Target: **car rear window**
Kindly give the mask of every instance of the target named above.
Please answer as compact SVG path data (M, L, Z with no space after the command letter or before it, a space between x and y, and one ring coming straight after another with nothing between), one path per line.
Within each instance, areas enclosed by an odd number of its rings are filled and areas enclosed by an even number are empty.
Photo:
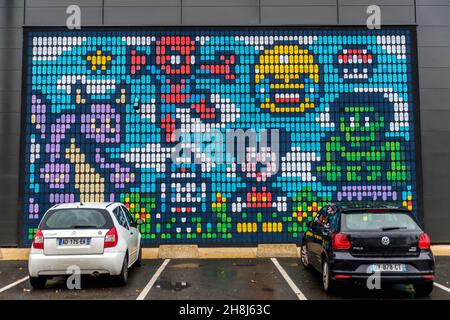
M381 213L375 212L354 212L350 213L343 213L341 220L341 231L378 231L401 230L420 230L420 228L411 216L407 213L395 212L385 212Z
M41 223L40 228L41 230L62 229L110 229L114 226L110 216L107 211L99 209L81 208L68 208L66 209L56 209L48 212Z

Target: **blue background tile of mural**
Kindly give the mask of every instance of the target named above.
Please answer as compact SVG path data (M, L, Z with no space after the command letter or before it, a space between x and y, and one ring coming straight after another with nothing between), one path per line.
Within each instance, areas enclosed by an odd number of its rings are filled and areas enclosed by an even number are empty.
M124 203L135 217L145 220L141 228L144 242L148 244L172 243L235 244L299 242L306 224L324 204L332 201L353 200L383 200L399 202L417 214L416 166L415 113L414 88L415 60L411 30L406 28L374 30L360 29L307 28L161 29L138 30L92 29L78 31L32 30L25 32L27 47L25 53L24 131L23 178L24 242L29 244L44 212L56 203L79 201L119 201ZM199 161L174 162L171 158L175 147L180 141L177 132L188 134L225 133L235 130L277 130L279 142L276 168L246 163L247 156L272 159L275 153L273 145L258 149L244 148L244 162L217 162L201 143L195 145Z

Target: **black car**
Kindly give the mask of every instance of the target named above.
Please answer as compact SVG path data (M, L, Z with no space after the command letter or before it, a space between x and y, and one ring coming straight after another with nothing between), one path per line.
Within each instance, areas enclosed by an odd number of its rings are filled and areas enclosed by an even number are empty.
M430 238L421 228L419 224L410 211L400 206L382 202L364 203L359 202L351 203L328 204L320 210L311 222L306 223L308 227L302 238L301 251L301 261L304 267L308 268L312 266L322 274L323 289L328 293L336 290L340 283L348 281L363 283L373 280L373 276L378 276L381 283L412 283L417 296L429 295L433 289L433 284L435 268L434 258L430 248Z

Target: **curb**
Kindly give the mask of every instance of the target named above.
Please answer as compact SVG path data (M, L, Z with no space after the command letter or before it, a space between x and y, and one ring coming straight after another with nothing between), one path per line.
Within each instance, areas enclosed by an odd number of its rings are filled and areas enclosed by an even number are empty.
M25 248L0 248L0 259L1 261L12 260L28 260L29 253L29 249Z
M235 258L248 259L256 258L257 254L257 248L253 247L243 247L245 248L239 247L220 247L216 248L199 248L199 259L231 259Z
M143 248L142 255L144 259L164 259L168 258L173 259L237 259L276 258L288 257L293 258L299 258L299 248L294 244L261 244L256 247L228 247L206 248L200 248L196 245L162 245L158 248ZM28 260L29 249L25 248L0 248L0 261ZM450 256L450 245L432 245L432 251L435 256Z
M196 245L160 245L159 247L158 254L158 258L165 259L172 259L193 258L199 258L199 253L198 246Z
M450 256L450 245L434 245L430 246L432 247L433 254L436 256Z
M300 257L299 252L297 245L293 244L259 244L257 248L257 253L256 258L268 258L277 257L281 258L286 257L291 257L298 258Z

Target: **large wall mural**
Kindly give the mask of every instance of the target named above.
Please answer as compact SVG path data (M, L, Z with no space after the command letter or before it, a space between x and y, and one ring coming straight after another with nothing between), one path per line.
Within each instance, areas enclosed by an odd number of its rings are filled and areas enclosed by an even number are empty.
M24 243L29 244L43 214L50 207L60 202L119 201L125 203L133 214L146 222L140 227L146 244L172 243L235 244L299 242L306 223L327 202L348 200L382 200L399 202L418 214L416 142L415 99L414 33L408 27L383 30L318 28L262 28L176 29L148 28L144 30L89 29L78 31L51 29L30 29L25 31L25 59L23 129L23 211ZM257 158L274 157L273 147L244 149L244 162L216 161L206 152L204 144L195 144L197 161L172 161L173 150L182 139L176 132L191 133L225 132L236 129L277 130L279 141L277 170L245 162L248 153Z

